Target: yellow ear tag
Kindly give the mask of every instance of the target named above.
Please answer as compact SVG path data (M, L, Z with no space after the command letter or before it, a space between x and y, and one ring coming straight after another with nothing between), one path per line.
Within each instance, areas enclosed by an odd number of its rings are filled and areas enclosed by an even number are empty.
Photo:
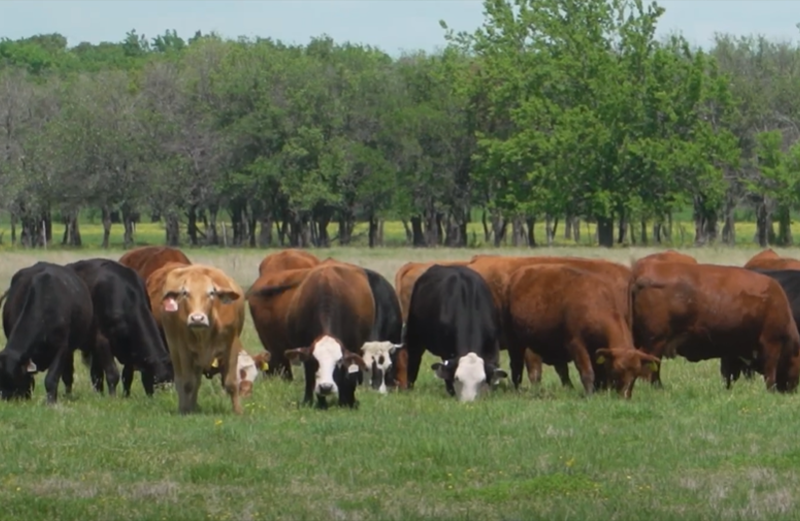
M648 365L651 371L658 371L658 365L656 362L652 362L652 360Z
M213 368L218 368L219 364L219 362L218 358L216 358L212 361L211 366Z
M605 357L601 355L596 359L596 363L599 364L603 364L605 361Z
M261 370L263 371L267 371L269 368L269 366L267 362L262 362L261 366Z

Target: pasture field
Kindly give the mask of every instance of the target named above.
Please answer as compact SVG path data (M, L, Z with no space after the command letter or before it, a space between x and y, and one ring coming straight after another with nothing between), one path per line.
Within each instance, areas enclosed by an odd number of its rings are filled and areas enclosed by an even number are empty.
M301 372L293 383L260 379L242 417L235 417L218 379L201 384L198 415L177 416L177 398L171 389L146 399L137 373L131 399L102 397L91 391L86 370L78 361L74 395L52 407L44 405L43 377L39 374L34 399L26 403L0 403L0 518L24 520L349 520L666 520L670 519L717 520L797 519L800 508L800 446L798 442L800 395L767 394L761 379L738 382L727 392L718 373L719 361L691 364L682 360L666 360L662 372L665 390L657 391L639 381L629 402L605 392L586 399L579 390L562 390L552 368L546 367L542 388L533 391L525 379L520 393L504 388L472 404L461 404L450 398L429 367L435 359L427 354L415 391L383 396L362 387L358 392L360 409L320 411L297 407L303 393ZM392 281L397 268L408 260L469 258L476 250L346 249L315 251L322 259L328 255L377 270ZM264 250L186 250L192 261L213 264L229 272L246 288L254 281ZM97 256L119 257L122 252L0 252L0 288L6 288L12 273L41 259L59 263ZM602 256L626 263L655 249L535 249L535 254ZM703 261L740 266L755 252L751 250L704 249L684 251ZM252 353L262 350L248 314L243 343ZM576 371L571 367L572 382L579 384ZM505 254L532 252L508 249Z

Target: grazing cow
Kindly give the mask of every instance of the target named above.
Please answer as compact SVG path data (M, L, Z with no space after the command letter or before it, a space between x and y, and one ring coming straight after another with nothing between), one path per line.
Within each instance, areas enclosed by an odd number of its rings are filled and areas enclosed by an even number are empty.
M123 265L131 268L139 274L144 282L150 275L150 274L169 262L175 262L187 264L192 264L188 258L181 250L166 246L144 246L133 249L127 252L120 258L118 262Z
M298 249L287 249L279 252L267 255L262 261L259 266L259 277L269 272L283 271L293 269L303 269L312 268L322 263L316 256L304 250Z
M634 316L634 337L636 345L659 358L681 356L692 362L715 358L734 357L749 361L762 368L767 388L790 392L796 387L800 366L800 336L785 293L778 282L767 276L736 267L710 265L657 262L640 266L634 273L633 300ZM661 387L660 371L653 371L651 382Z
M259 372L268 370L268 363L270 359L270 354L265 352L252 356L243 349L239 349L237 357L238 357L236 369L237 377L237 383L240 397L244 398L251 395L254 382L258 376ZM211 365L212 369L204 372L206 378L211 378L217 373L221 373L219 359L215 358Z
M800 327L800 271L791 269L785 270L766 270L753 268L749 271L765 275L777 281L784 291L788 299L793 317L797 326ZM761 368L751 360L734 357L722 357L720 363L720 372L726 383L726 388L730 388L733 382L737 381L740 376L744 375L746 379L752 379L756 372L764 372Z
M778 270L800 270L800 261L790 258L780 257L775 251L770 248L760 252L751 258L743 267L749 269Z
M382 393L386 393L389 388L396 387L396 376L397 358L402 339L402 313L398 298L390 282L380 274L367 268L363 268L367 276L375 305L374 323L367 342L362 347L360 352L367 366L366 375L372 387Z
M521 379L524 349L533 349L548 365L575 363L586 393L591 394L595 388L601 388L610 382L623 397L630 398L635 380L649 364L659 363L657 358L634 349L631 331L625 320L625 309L621 305L612 283L597 274L568 265L544 264L523 267L515 271L508 280L505 299L504 321L507 326L512 375L516 386Z
M451 266L465 266L470 261L436 261L432 262L409 262L400 267L395 275L395 288L400 304L403 322L407 321L410 300L414 285L420 276L429 268L434 265Z
M67 394L71 393L73 381L73 363L75 349L85 349L92 343L93 309L91 296L84 282L71 270L62 266L45 262L40 262L16 272L5 295L7 300L3 309L3 327L7 340L6 346L0 353L0 397L7 400L16 397L30 397L33 387L33 373L47 370L45 385L48 403L56 403L58 382L63 378Z
M153 395L155 383L172 380L172 369L169 356L152 313L146 286L142 278L132 269L113 260L97 258L74 262L65 266L73 271L84 281L92 297L95 321L99 335L95 355L89 357L92 383L96 390L101 390L104 371L108 380L109 394L114 395L119 377L114 358L127 367L134 365L142 368L142 383L147 395ZM124 395L129 397L131 381L123 381Z
M488 283L498 309L503 309L506 304L504 301L508 279L516 270L530 265L565 264L597 274L611 283L620 309L625 310L625 321L632 328L632 317L630 311L630 288L631 270L623 265L603 260L572 257L549 257L545 256L521 257L490 255L475 255L467 266L480 274ZM540 357L529 349L525 354L525 363L531 384L537 384L541 381L542 361ZM557 363L554 367L563 385L572 388L567 363ZM507 342L504 338L505 327L501 333L501 350L507 346ZM517 387L520 382L513 382Z
M279 286L261 286L250 291L249 299L259 299L270 305L288 295L287 306L275 308L284 310L285 337L270 345L273 357L286 346L303 346L285 350L281 355L290 361L303 363L305 372L304 404L312 404L316 395L318 408L327 408L327 397L337 395L339 406L356 407L355 390L361 375L366 366L358 351L369 337L374 323L375 305L368 279L363 269L342 263L320 265L309 270L290 270L282 273L307 271L303 276L287 279ZM257 305L251 309L268 307Z
M456 396L461 401L473 401L487 386L493 386L502 378L507 377L507 373L498 367L499 359L499 315L488 286L479 274L463 266L448 266L434 265L427 269L415 283L411 298L406 329L405 346L408 358L407 367L398 367L398 380L401 388L412 388L417 378L422 357L425 349L442 359L442 363L435 363L431 367L439 378L443 379L448 393Z
M233 279L217 268L200 264L186 265L168 264L157 270L148 279L148 293L152 302L158 302L161 320L167 339L168 347L174 370L174 385L178 395L179 413L184 414L196 411L198 391L203 371L209 369L216 358L221 368L225 390L229 394L234 413L242 414L239 392L237 366L241 332L244 324L244 303L242 289Z

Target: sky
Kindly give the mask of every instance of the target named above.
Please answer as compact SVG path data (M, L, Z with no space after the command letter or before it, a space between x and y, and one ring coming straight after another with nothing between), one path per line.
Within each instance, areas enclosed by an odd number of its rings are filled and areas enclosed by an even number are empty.
M376 46L395 57L403 51L433 51L445 44L439 20L443 19L454 30L473 30L482 23L482 1L476 0L119 0L0 0L0 37L15 39L45 33L59 33L67 37L70 47L81 42L121 41L131 28L150 38L174 28L184 38L192 37L198 28L205 33L215 31L225 37L250 36L270 37L288 43L305 44L313 37L328 34L337 42L348 41ZM796 41L800 33L796 26L800 19L800 0L659 0L659 4L667 10L659 22L659 36L679 31L694 45L710 47L715 32L739 34L761 34L775 39Z

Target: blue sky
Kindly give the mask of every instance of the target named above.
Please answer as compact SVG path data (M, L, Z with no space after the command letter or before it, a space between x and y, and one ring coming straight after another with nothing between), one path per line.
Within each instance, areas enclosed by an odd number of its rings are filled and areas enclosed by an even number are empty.
M226 37L249 36L271 37L289 43L307 43L311 37L327 33L337 41L349 41L374 45L393 55L403 50L423 49L431 51L444 44L443 33L437 21L444 19L450 27L459 30L472 30L482 22L482 4L479 0L149 0L0 0L0 36L15 39L41 33L57 32L67 36L70 46L82 42L120 41L131 28L149 38L173 28L183 37L190 37L198 28L207 33L214 30ZM771 38L795 40L800 33L794 24L800 22L800 0L662 0L658 3L667 9L658 28L660 35L679 30L692 44L708 46L715 32L741 34L763 34Z

